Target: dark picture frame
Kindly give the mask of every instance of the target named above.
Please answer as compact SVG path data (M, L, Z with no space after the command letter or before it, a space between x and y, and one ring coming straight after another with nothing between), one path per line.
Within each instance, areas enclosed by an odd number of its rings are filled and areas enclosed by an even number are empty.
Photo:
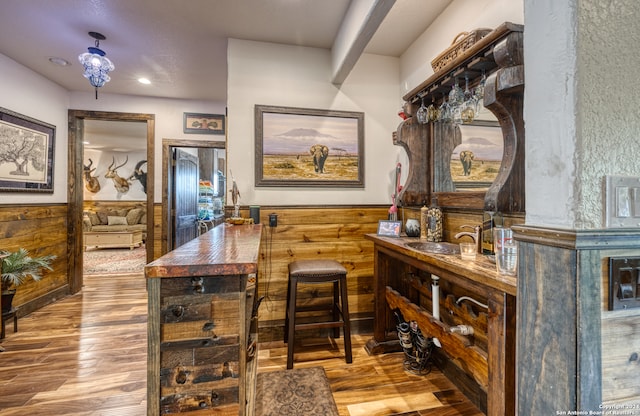
M402 229L402 222L400 221L383 220L379 220L377 232L377 236L395 237L399 237Z
M302 187L355 187L364 188L364 113L360 112L299 108L262 105L255 105L255 183L257 187L295 186Z
M53 193L54 152L55 142L55 126L15 112L4 108L0 107L0 192L30 192Z
M208 134L225 135L225 116L221 114L193 113L184 112L183 115L183 132L186 134Z

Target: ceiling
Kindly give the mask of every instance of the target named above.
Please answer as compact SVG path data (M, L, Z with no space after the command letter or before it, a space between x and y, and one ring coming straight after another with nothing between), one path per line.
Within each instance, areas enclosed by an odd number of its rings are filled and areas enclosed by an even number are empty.
M115 65L110 81L99 91L109 93L226 102L227 55L227 38L331 49L344 17L352 2L362 0L2 0L0 18L0 53L27 67L71 91L89 91L93 89L82 75L82 69L77 57L95 43L87 32L101 32L107 38L99 44ZM365 48L365 53L399 57L452 0L397 0ZM65 67L50 63L49 57L62 58L72 64ZM136 80L142 76L151 80L151 85L143 85ZM375 2L394 2L394 0L371 0Z

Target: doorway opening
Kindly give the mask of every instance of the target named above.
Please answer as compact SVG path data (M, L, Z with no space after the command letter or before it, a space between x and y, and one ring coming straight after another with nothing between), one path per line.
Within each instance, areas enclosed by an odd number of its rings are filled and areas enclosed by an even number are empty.
M137 203L146 217L146 222L144 240L146 242L144 255L146 264L154 259L154 179L154 152L155 118L154 114L102 112L75 110L69 110L69 161L68 165L69 179L68 202L68 223L69 237L68 241L69 263L68 275L70 292L75 293L81 290L83 283L83 254L85 243L85 237L83 233L84 210L85 168L84 154L86 137L85 130L90 129L92 121L106 122L111 121L130 123L142 123L142 131L146 132L142 139L147 149L137 156L141 159L146 153L146 194ZM122 160L115 161L116 155L112 153L113 163L108 162L106 166L112 168L122 164ZM107 188L116 184L110 180L104 183ZM127 158L128 152L122 152L121 156ZM137 242L138 236L137 232L135 236L123 236L135 238ZM101 236L92 236L99 240ZM115 238L112 234L109 238ZM87 170L91 171L92 167Z
M130 122L106 120L88 120L84 121L83 160L83 196L83 275L100 275L142 273L146 264L145 245L147 231L145 209L146 204L147 164L146 124L141 122Z
M204 141L164 139L162 153L163 166L162 181L163 186L162 209L162 252L166 253L194 238L223 221L226 189L226 164L225 141Z

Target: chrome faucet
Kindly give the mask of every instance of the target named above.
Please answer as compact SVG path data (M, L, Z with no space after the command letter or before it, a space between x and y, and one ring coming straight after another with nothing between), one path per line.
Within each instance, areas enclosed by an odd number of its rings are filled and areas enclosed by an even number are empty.
M481 254L481 226L479 225L471 226L473 225L463 225L459 227L462 229L469 228L474 230L474 232L465 232L465 231L457 233L454 237L458 239L464 236L468 236L472 238L472 239L476 245L476 252Z

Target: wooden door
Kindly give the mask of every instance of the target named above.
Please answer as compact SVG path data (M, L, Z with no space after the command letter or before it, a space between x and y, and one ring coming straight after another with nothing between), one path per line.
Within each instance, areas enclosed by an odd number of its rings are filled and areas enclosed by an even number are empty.
M198 190L199 186L198 177L199 166L198 157L180 149L176 149L174 156L174 180L173 205L174 209L173 234L173 249L178 247L191 240L197 236Z

